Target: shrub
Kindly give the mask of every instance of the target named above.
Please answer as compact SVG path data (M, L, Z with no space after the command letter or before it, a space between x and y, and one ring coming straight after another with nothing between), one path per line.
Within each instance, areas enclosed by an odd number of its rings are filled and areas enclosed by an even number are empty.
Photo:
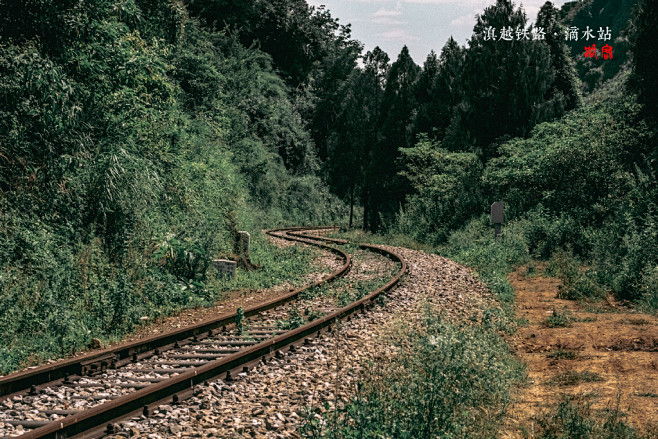
M507 274L515 267L527 262L529 258L527 247L518 223L511 222L504 228L502 239L498 242L493 235L493 230L489 225L489 217L484 215L479 218L470 221L463 229L453 232L445 245L438 248L439 253L460 263L474 268L482 279L502 302L512 303L514 299L514 293L513 289L507 280Z
M578 352L561 349L559 349L552 352L547 355L547 358L558 360L564 359L565 360L572 360L578 357Z
M552 313L545 321L544 323L547 327L552 328L565 327L569 327L573 321L571 314L568 310L563 310L562 312L558 312L554 307Z
M398 217L396 230L423 242L434 244L445 242L452 231L460 227L474 215L481 208L480 181L482 166L476 154L468 153L456 153L441 149L437 143L431 141L426 137L422 136L414 148L401 148L402 160L405 164L405 170L400 174L407 178L415 192L408 197L406 211L401 212Z
M343 409L336 413L328 413L326 422L320 422L315 418L310 419L300 428L305 437L337 438L342 437L378 438L383 437L409 438L450 437L492 437L509 400L509 386L521 377L521 366L511 355L503 340L493 331L471 326L457 326L447 323L437 316L427 313L424 319L424 324L399 340L400 352L391 364L370 364L357 396Z
M537 438L542 439L638 439L644 436L640 435L624 421L625 413L619 409L619 399L615 406L598 411L593 410L591 404L584 402L579 396L565 395L556 407L548 412L536 418L541 430ZM647 434L646 439L653 436Z

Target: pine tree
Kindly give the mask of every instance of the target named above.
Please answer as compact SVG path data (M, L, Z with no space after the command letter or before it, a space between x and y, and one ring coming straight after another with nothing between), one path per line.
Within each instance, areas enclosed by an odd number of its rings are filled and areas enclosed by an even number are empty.
M364 183L362 189L362 201L364 210L363 221L363 230L372 229L371 223L377 221L377 213L373 207L372 198L374 182L377 178L376 170L371 164L373 159L374 147L381 139L381 128L379 124L380 116L380 110L389 69L389 56L377 46L371 51L367 52L364 58L364 80L366 85L362 88L368 97L369 109L366 113L364 129L368 134L367 140L363 145L364 149L363 156L368 164L364 170Z
M423 133L432 134L435 124L436 107L438 103L435 98L435 80L439 72L440 65L437 54L432 50L427 57L417 81L415 89L415 94L418 105L414 123L414 133Z
M639 101L645 106L645 114L652 123L656 124L658 120L658 89L656 85L658 81L658 52L656 32L658 28L658 6L655 1L643 0L638 4L636 16L632 47L632 56L633 74L631 82L639 94Z
M496 4L489 7L478 18L465 56L462 87L463 98L459 105L451 127L450 142L454 149L475 149L485 161L496 155L496 141L508 136L525 136L538 118L537 112L553 82L553 75L550 66L551 58L545 55L548 49L546 44L516 36L516 30L526 30L527 17L522 9L517 9L510 0L497 0ZM511 40L499 39L502 28L513 31ZM473 145L464 144L459 148L458 142L471 138ZM486 38L487 32L493 29L496 33L496 38Z
M370 109L367 88L370 84L366 76L361 69L355 68L340 92L343 98L334 128L327 142L327 159L325 165L332 190L341 197L348 200L350 206L349 227L353 227L354 217L354 206L364 183L364 170L367 165L366 156L366 146L369 141L369 132L363 128L367 126Z
M399 155L399 149L412 146L413 142L412 121L416 105L415 92L415 85L420 69L414 62L409 53L408 48L404 46L396 61L392 65L388 73L378 123L381 138L375 145L371 159L370 180L372 190L371 201L371 219L370 230L377 230L380 226L380 218L390 219L398 210L407 192L403 179L398 178L399 166L397 162Z
M546 100L551 108L538 121L546 121L561 116L564 112L572 109L579 105L581 101L579 90L580 86L580 81L577 75L574 62L570 54L570 50L564 38L566 30L558 21L558 11L551 2L547 1L540 10L537 17L536 26L544 29L546 37L545 41L550 51L551 66L554 76L554 81L547 94Z
M446 131L451 122L456 109L462 98L462 71L464 67L465 49L458 44L451 36L442 49L439 61L439 71L433 82L431 113L432 120L431 125L437 139L444 139L443 146L448 147L449 142L445 142ZM460 146L460 142L455 142Z

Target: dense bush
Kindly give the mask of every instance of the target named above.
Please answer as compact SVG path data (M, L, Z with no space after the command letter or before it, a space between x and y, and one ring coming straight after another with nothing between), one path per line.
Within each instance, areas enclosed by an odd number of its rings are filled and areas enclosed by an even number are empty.
M477 156L471 153L452 153L440 148L439 144L423 136L414 148L401 149L405 170L400 173L406 178L415 192L407 198L407 208L398 216L397 229L421 241L434 244L444 242L452 231L464 225L480 208L482 201L480 192L481 164Z

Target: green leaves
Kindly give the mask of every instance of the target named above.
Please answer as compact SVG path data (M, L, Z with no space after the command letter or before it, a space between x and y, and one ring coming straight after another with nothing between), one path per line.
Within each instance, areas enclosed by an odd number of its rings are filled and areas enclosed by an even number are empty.
M483 167L476 155L471 153L451 153L441 148L437 142L432 142L422 136L416 147L401 149L401 161L404 165L404 170L399 174L407 179L413 189L413 193L407 197L407 209L399 216L400 226L417 239L435 244L446 241L451 231L459 227L470 218L480 213L482 204L480 182Z

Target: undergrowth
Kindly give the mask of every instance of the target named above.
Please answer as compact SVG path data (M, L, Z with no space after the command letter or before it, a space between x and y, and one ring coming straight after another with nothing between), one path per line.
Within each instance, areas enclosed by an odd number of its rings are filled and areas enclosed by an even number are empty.
M564 395L559 403L555 407L535 418L540 431L532 438L543 439L647 439L658 437L658 424L649 427L644 434L633 429L626 421L626 414L620 407L620 397L615 404L602 410L593 409L591 403L584 401L580 395ZM531 437L526 429L524 437Z
M400 349L392 360L372 359L367 365L359 390L349 403L335 411L328 411L322 420L312 415L307 417L300 430L304 438L422 438L441 437L464 438L489 438L495 436L499 422L509 401L509 387L522 378L522 366L512 355L503 339L493 330L471 325L454 325L427 309L421 322L410 325L391 341Z
M0 374L5 374L22 367L36 365L50 358L70 355L84 349L94 337L105 343L118 340L136 327L150 321L168 316L186 308L212 305L231 290L268 288L288 280L297 285L302 284L306 273L314 271L311 262L318 250L297 245L282 248L270 245L258 232L252 234L251 260L263 268L253 271L238 269L234 278L215 277L211 270L204 281L185 282L156 269L149 270L147 277L135 280L122 271L112 270L100 249L85 250L92 255L83 260L78 257L68 261L61 266L54 264L40 277L17 272L4 272L0 278L3 294L0 299Z

